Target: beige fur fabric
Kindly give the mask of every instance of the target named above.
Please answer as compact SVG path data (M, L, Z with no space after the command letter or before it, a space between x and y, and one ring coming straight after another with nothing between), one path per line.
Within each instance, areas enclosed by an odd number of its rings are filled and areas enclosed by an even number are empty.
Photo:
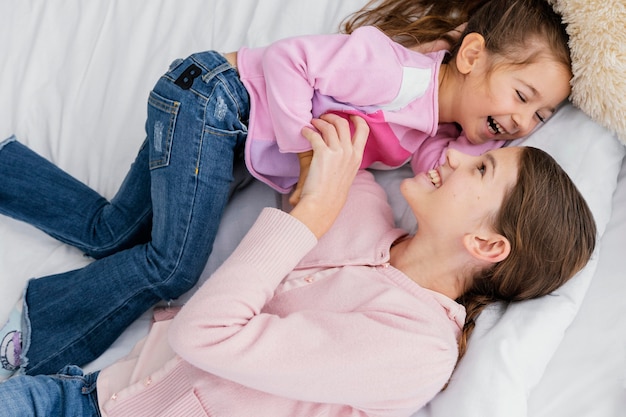
M563 17L569 35L573 74L571 102L598 123L616 133L621 141L626 145L626 0L547 0Z

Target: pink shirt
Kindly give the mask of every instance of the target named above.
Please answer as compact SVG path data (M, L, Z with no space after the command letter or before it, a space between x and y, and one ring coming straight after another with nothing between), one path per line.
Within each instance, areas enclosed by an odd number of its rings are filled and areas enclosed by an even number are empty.
M362 169L372 166L392 168L403 165L415 154L421 159L418 165L432 168L439 162L446 145L458 135L434 143L438 152L421 155L419 150L422 146L435 147L426 143L429 138L436 136L439 127L438 102L438 76L445 51L423 54L408 49L393 41L376 27L361 27L350 35L338 34L294 37L279 41L267 47L254 49L242 48L238 53L238 68L241 79L250 94L251 108L245 156L248 168L253 175L283 193L289 192L299 177L299 165L296 153L310 149L310 144L300 133L303 126L310 126L310 118L329 112L361 115L369 122L370 134L363 159ZM490 148L502 145L489 144Z
M128 357L102 371L98 379L98 395L103 416L231 417L358 416L409 416L429 401L446 383L455 365L458 353L457 342L465 317L465 308L445 296L421 287L401 272L388 264L390 244L406 233L393 227L393 217L384 192L365 170L356 179L346 206L332 229L317 242L308 228L288 214L276 209L266 208L234 253L197 292L174 320L157 321L148 335Z

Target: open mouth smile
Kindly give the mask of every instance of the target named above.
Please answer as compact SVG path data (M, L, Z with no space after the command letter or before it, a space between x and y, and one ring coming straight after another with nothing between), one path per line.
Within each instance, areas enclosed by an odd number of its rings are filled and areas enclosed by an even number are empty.
M491 133L497 135L501 134L506 133L505 129L492 117L488 115L487 120L488 128Z
M427 174L433 185L438 189L441 185L441 177L439 173L436 169L432 169L427 172Z

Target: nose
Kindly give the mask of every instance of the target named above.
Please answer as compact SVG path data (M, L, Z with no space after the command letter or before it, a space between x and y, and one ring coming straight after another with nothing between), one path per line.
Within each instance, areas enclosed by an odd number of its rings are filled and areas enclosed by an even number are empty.
M512 133L518 137L522 137L527 135L534 129L538 122L535 117L535 111L527 111L529 112L519 113L512 117L514 129Z
M445 154L446 158L446 162L449 167L453 169L459 168L458 167L464 154L454 149L447 149Z

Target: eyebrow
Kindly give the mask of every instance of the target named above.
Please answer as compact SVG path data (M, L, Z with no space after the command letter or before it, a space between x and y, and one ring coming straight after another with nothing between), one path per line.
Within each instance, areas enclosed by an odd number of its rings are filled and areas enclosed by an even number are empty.
M542 95L541 94L534 86L528 83L521 80L520 81L524 84L530 89L532 93L535 98L541 99ZM557 109L556 107L551 107L546 109L551 113L551 115L555 113Z
M532 85L528 83L525 83L528 88L532 91L533 95L540 97L541 97L541 95L537 89Z

